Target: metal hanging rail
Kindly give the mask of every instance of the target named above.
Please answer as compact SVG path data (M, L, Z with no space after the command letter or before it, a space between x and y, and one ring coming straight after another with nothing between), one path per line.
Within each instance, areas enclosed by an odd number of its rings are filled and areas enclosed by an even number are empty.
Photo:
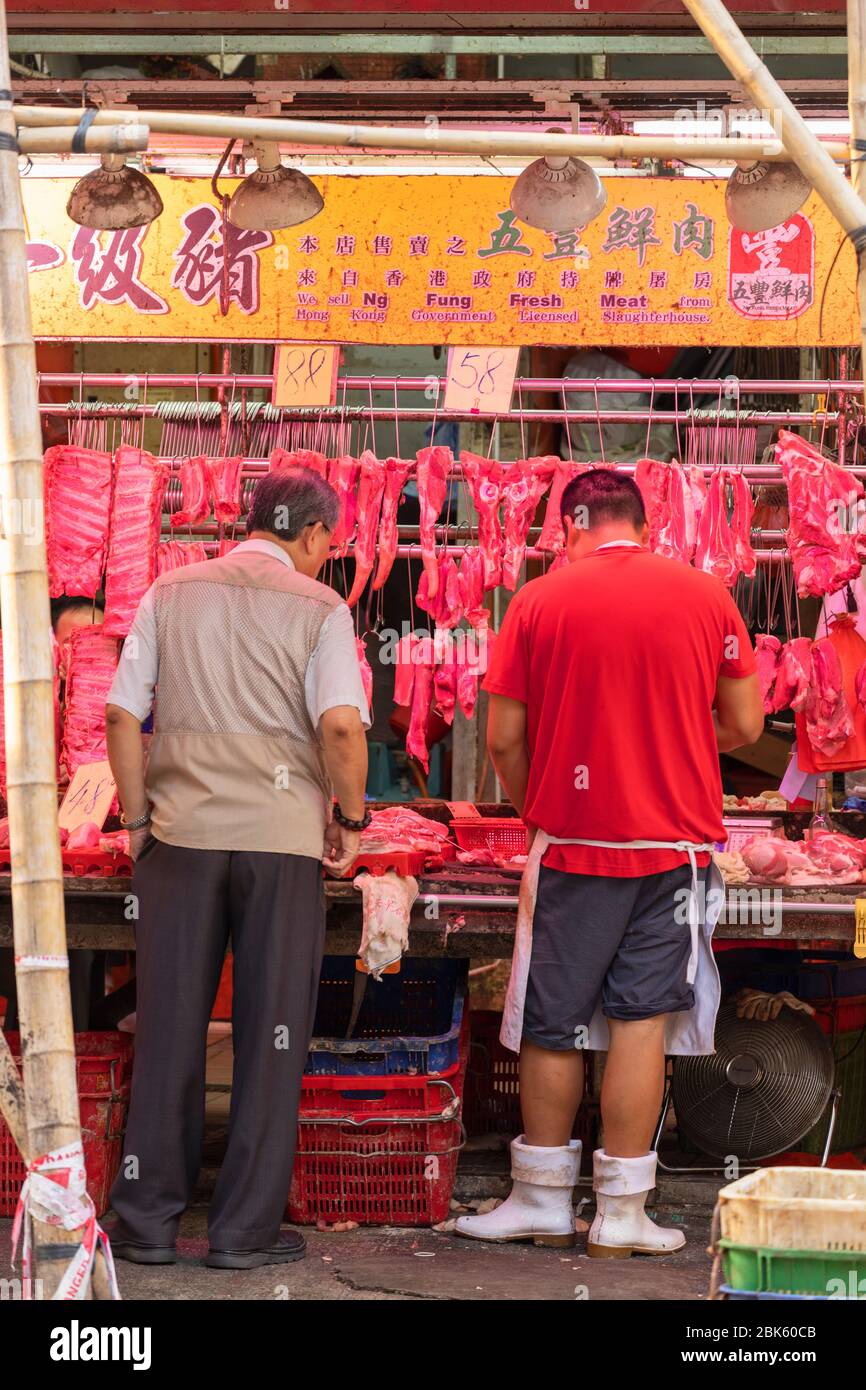
M689 394L721 396L728 400L733 396L760 394L826 394L863 395L863 380L741 379L732 374L722 378L516 378L514 389L518 397L521 392L568 392ZM100 387L118 389L134 382L146 388L209 389L220 387L272 390L273 374L177 373L67 373L41 372L38 378L40 386ZM359 376L340 376L337 383L337 391L427 391L435 381L437 391L444 390L445 378L426 376Z

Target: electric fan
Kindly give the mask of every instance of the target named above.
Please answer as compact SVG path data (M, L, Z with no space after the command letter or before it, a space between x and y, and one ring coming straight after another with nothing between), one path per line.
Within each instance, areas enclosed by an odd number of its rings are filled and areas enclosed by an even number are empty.
M719 1009L715 1033L715 1055L674 1058L671 1095L680 1132L700 1151L716 1158L735 1156L743 1160L760 1160L791 1148L822 1117L833 1090L834 1060L831 1044L810 1015L783 1007L777 1018L764 1021L738 1018L736 1004L730 1001Z

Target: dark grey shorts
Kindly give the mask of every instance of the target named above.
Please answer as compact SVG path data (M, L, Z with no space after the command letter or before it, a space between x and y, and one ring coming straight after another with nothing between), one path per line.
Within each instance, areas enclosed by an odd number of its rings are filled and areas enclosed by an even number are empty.
M641 1020L694 1007L694 991L685 981L692 942L684 904L692 873L687 863L674 869L642 877L628 878L576 874L541 867L533 929L532 952L524 1015L523 1037L552 1051L574 1048L576 1031L590 1022L600 999L605 1017L623 1020ZM706 879L707 869L698 872L702 884Z

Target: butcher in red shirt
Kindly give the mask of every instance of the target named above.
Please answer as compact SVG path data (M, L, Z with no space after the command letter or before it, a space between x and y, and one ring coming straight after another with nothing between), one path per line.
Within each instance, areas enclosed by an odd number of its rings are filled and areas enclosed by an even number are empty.
M523 587L510 603L484 687L491 693L487 743L501 784L530 829L532 845L523 880L511 980L503 1018L502 1041L518 1052L524 1133L512 1145L513 1190L507 1201L488 1215L459 1218L458 1233L493 1240L531 1239L540 1244L573 1245L572 1189L580 1168L580 1143L571 1138L584 1083L584 1049L608 1049L600 1101L606 1148L594 1152L596 1214L588 1238L589 1255L668 1254L685 1243L682 1231L657 1227L643 1209L655 1181L656 1155L651 1146L662 1099L666 1053L711 1053L720 986L710 947L713 889L721 886L708 850L724 838L719 753L753 742L763 730L763 711L752 645L739 611L719 579L647 550L648 529L640 491L631 477L597 468L574 478L561 498L569 564Z

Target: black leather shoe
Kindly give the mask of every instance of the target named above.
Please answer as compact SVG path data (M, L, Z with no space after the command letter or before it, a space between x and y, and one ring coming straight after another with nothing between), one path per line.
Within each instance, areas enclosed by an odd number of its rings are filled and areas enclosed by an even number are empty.
M276 1243L270 1247L253 1250L226 1250L211 1248L204 1262L208 1267L226 1269L249 1269L261 1266L293 1262L302 1259L306 1253L306 1241L296 1230L280 1231Z
M119 1222L106 1230L113 1258L140 1264L157 1265L175 1264L177 1260L177 1253L174 1245L158 1245L143 1243L133 1238Z

